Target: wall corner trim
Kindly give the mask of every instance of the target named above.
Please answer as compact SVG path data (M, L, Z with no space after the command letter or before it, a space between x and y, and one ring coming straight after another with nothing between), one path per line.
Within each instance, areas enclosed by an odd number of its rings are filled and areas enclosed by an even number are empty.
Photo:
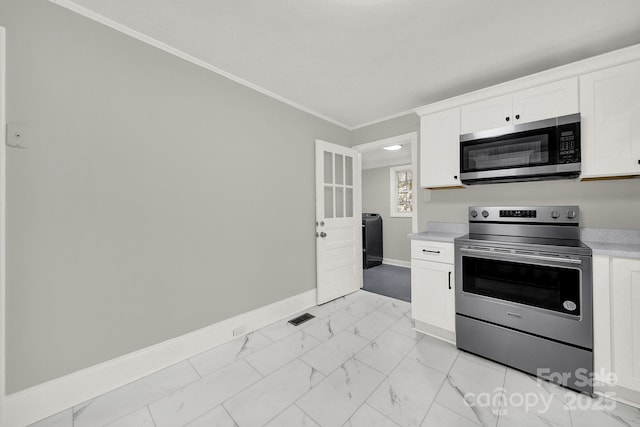
M305 292L221 321L206 327L73 373L6 396L3 416L0 425L11 426L25 426L60 412L179 362L233 339L233 329L241 325L247 325L247 331L252 331L316 305L316 288Z

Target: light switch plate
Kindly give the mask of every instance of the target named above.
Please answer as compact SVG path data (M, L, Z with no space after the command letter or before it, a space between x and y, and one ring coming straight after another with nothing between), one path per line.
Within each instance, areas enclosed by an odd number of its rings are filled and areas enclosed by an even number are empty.
M29 131L28 127L25 123L11 122L7 124L7 135L6 142L7 146L17 148L27 148L29 145Z

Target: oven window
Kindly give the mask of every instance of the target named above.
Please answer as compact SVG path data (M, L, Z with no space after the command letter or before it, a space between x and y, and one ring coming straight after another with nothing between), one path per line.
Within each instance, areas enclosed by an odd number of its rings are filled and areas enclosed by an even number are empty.
M576 269L544 266L470 257L462 257L463 278L462 283L465 292L481 295L574 315L580 315L580 272Z
M536 135L476 144L462 144L462 150L463 172L469 172L522 167L545 165L549 163L549 143L547 134Z

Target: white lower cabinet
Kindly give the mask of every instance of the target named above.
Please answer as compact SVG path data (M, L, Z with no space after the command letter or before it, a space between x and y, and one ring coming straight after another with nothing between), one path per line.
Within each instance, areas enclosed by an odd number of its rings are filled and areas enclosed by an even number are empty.
M610 372L617 378L605 388L600 391L614 392L615 397L640 405L640 259L623 258L595 255L593 259L594 331L594 364L597 380L606 382Z
M640 259L612 258L611 263L611 320L612 342L612 370L618 377L617 385L640 392Z
M455 342L455 310L454 299L455 287L454 266L447 254L453 254L453 244L438 242L436 247L441 251L442 258L438 259L436 254L428 253L430 257L428 261L423 257L416 258L417 248L424 246L425 242L412 241L411 280L412 304L412 316L414 320L416 329L422 332L442 338L451 342Z

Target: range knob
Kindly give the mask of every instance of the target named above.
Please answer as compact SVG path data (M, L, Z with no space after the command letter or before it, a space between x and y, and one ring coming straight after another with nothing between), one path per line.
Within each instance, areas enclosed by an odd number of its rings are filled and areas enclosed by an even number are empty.
M551 218L557 219L560 215L560 213L556 210L552 210L550 214Z
M577 214L576 211L572 210L568 210L566 214L567 218L571 219L575 218Z
M485 210L482 211L482 215L485 219L486 218L489 216L489 212Z
M471 217L473 217L473 218L477 217L478 214L476 210L472 210L470 213Z

